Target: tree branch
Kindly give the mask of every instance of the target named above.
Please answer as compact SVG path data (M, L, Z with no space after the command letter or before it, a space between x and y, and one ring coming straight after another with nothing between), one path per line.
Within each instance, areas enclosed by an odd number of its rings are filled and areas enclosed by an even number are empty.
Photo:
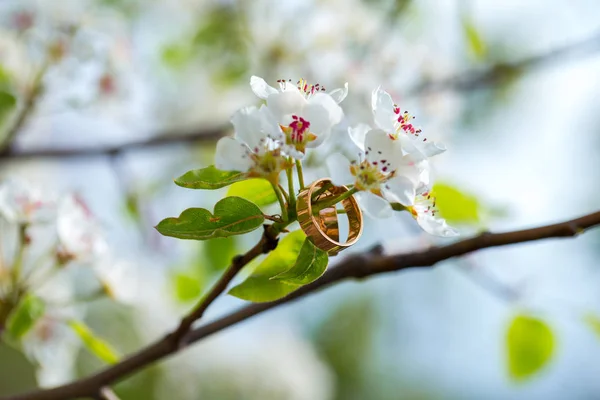
M0 152L0 160L42 158L72 158L102 156L112 156L134 150L159 147L169 144L185 144L199 142L214 142L227 133L228 128L224 127L213 127L211 128L204 128L191 131L167 132L159 134L149 139L143 139L113 146L80 148L33 149L29 150L16 150L12 147L8 147Z
M286 297L277 301L268 303L252 304L217 320L190 331L181 338L181 344L185 345L193 343L265 311L287 303L346 279L362 279L370 276L388 272L398 271L409 268L431 266L441 261L482 249L551 238L572 237L591 227L600 225L600 211L579 218L547 226L504 233L484 233L475 237L444 246L433 247L422 251L388 256L381 254L380 248L376 247L370 252L352 255L336 266L331 268L318 280L297 290ZM54 388L4 398L0 400L65 400L96 395L101 388L119 381L142 368L179 351L186 346L173 346L172 333L117 364L95 374L75 382Z
M512 62L499 62L485 69L467 71L445 79L434 81L424 82L407 91L408 96L419 96L442 91L467 91L476 89L480 87L496 84L511 78L527 69L546 67L556 63L561 63L597 53L600 49L600 33L596 33L587 39L569 44L551 51ZM157 147L169 144L174 144L204 142L213 142L217 140L228 132L228 127L222 127L202 128L190 131L170 132L158 133L155 137L112 146L89 148L43 149L17 150L13 147L0 148L0 160L39 158L65 158L88 157L112 155L138 149Z
M235 257L229 267L217 282L201 300L197 306L192 312L182 319L177 329L170 335L172 340L179 346L183 337L187 334L193 323L201 318L206 310L218 296L224 292L229 284L241 269L248 264L259 255L268 253L276 248L278 241L272 233L269 225L265 225L263 235L260 240L254 247L244 254Z
M482 70L474 70L441 80L420 83L408 92L408 96L426 95L433 92L450 91L469 91L485 86L494 85L509 80L527 70L547 67L559 63L564 63L596 54L600 49L600 31L583 40L568 44L548 52L515 61L498 62L494 65Z

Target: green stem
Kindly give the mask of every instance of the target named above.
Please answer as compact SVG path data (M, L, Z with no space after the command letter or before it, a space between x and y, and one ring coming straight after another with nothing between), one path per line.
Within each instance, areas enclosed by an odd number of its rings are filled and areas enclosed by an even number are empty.
M355 187L349 190L334 198L329 199L313 204L313 214L317 213L321 210L332 206L350 197L358 191Z
M282 190L280 190L279 186L272 183L272 186L275 193L277 197L281 210L283 219L286 221L288 220L288 215L287 210L286 203L283 193L282 195Z
M332 187L334 185L331 183L326 183L319 189L314 192L311 197L311 202L314 202L318 196L319 196L324 193Z
M301 160L296 160L296 167L298 175L299 185L300 183L300 190L302 190L305 188L303 172L302 164Z
M296 194L294 189L293 174L292 168L286 169L286 174L288 182L289 201L288 216L290 220L295 219L296 217Z
M23 262L24 254L25 250L27 246L27 241L26 234L27 224L21 224L19 227L19 235L18 244L12 269L13 273L13 277L16 282L21 274Z

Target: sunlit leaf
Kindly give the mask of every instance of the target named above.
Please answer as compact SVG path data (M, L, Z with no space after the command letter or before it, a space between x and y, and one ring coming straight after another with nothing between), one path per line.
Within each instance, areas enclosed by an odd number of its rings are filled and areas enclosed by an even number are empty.
M186 210L177 218L168 218L161 221L156 228L161 234L182 239L201 240L242 234L250 232L260 227L264 221L264 215L258 206L240 197L227 197L217 202L214 208L214 213L202 208L191 208Z
M293 267L300 252L306 237L303 231L299 230L286 235L279 243L276 249L268 254L266 258L260 263L249 277L244 281L230 290L229 294L244 300L256 302L266 302L276 300L283 297L292 292L301 286L294 284L289 284L280 280L275 280L271 278Z
M202 280L197 277L185 274L186 273L178 273L173 276L173 281L175 292L176 297L179 301L184 302L192 301L196 299L200 296L202 289Z
M218 189L246 179L247 177L245 173L234 171L222 171L212 166L206 167L206 168L189 171L175 180L176 184L183 187L193 189L206 189L210 190L214 189Z
M231 237L229 238L223 238L213 239L205 242L203 248L206 261L204 268L210 271L219 271L227 267L231 262L233 258L237 253L237 249L235 237Z
M470 52L476 60L482 60L486 58L487 52L487 46L480 32L475 25L472 20L465 18L462 24L465 37Z
M27 294L21 300L9 316L7 323L7 331L11 338L15 339L19 339L32 329L35 324L45 313L45 304L42 299L32 294Z
M110 364L114 364L118 362L120 357L116 351L106 342L102 339L97 337L86 325L78 321L72 320L67 324L80 339L87 350L103 361Z
M257 178L255 179L251 179L235 183L230 187L227 193L227 196L236 196L244 198L260 206L268 205L277 202L277 197L273 188L270 182L264 179Z
M314 245L312 241L308 238L306 238L295 263L292 268L279 274L272 278L273 279L282 281L286 283L298 285L305 285L312 282L322 276L327 267L328 261L328 254Z
M509 327L506 338L507 340L508 364L509 373L512 379L516 381L521 381L529 378L533 375L541 370L550 361L555 349L555 340L554 335L550 327L542 320L526 315L517 315L512 321Z
M478 199L473 195L465 193L454 187L445 183L437 182L433 187L433 192L436 198L436 205L439 210L440 215L444 218L451 224L477 224L481 223L482 211L482 207Z

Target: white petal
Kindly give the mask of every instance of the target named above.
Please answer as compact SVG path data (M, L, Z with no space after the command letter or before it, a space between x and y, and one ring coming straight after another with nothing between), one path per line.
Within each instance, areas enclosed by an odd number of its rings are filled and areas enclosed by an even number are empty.
M395 132L395 123L397 116L394 112L394 104L390 95L379 87L372 92L372 108L376 125L385 131L390 133Z
M284 144L281 148L284 154L291 157L296 160L302 160L305 156L305 154L297 150L295 146L293 145L288 145Z
M448 225L442 218L434 217L430 215L420 215L417 219L418 223L424 231L432 235L446 237L452 237L459 236L458 231Z
M339 123L343 117L343 110L338 104L330 95L323 93L316 93L315 95L311 96L309 100L308 99L309 106L321 106L327 113L330 125L331 126L335 125Z
M259 110L259 112L261 123L261 130L264 135L276 141L281 141L284 139L284 135L280 127L278 122L272 113L266 105L262 105Z
M267 84L265 80L261 78L256 76L252 76L250 80L250 84L253 91L259 98L263 99L267 99L269 96L278 92L278 90L271 86Z
M339 88L332 90L334 91L329 92L329 94L338 104L342 102L347 96L348 92L348 83L346 82L343 88Z
M413 154L409 154L401 157L397 156L396 159L396 164L393 166L396 170L396 174L399 176L403 176L409 179L417 186L422 184L427 185L429 182L429 163L425 160L420 160Z
M390 201L399 203L405 206L410 206L414 204L416 193L416 186L414 182L408 178L403 176L396 176L385 183L382 187L382 191L385 197Z
M330 117L326 109L320 105L309 104L304 108L303 116L310 124L309 131L317 136L316 140L308 144L308 147L315 147L321 144L331 132L332 125L330 122Z
M249 146L255 153L262 154L268 143L267 138L277 141L283 141L283 133L267 107L263 105L260 109L253 107L246 107L241 109L234 114L231 121L235 129L235 138Z
M304 108L307 104L305 97L297 90L287 90L284 92L278 92L269 96L267 103L269 110L278 122L284 124L286 119L289 119L293 115L301 115Z
M435 142L423 142L423 144L419 147L421 147L421 151L425 156L430 157L440 154L446 151L446 147L443 144Z
M393 216L393 210L389 202L378 196L370 192L359 192L353 196L355 196L362 210L369 216L373 218L387 218Z
M253 163L249 156L250 150L246 145L230 137L222 137L216 144L215 165L217 169L228 171L238 171L245 172L249 170Z
M351 139L363 152L364 150L365 139L367 132L371 130L370 126L363 124L358 124L357 126L348 128L348 132Z
M246 107L239 110L231 117L231 122L234 126L236 139L237 139L246 144L251 148L254 148L258 146L262 137L260 119L257 107L251 106L253 107Z
M395 141L389 137L387 133L380 129L373 129L366 134L365 143L365 158L371 163L377 165L379 169L385 172L391 172L393 166L396 162L395 158L397 153Z
M326 160L326 165L330 175L331 179L335 185L346 185L350 184L354 182L354 178L350 171L350 161L346 157L339 153L335 153L328 156Z

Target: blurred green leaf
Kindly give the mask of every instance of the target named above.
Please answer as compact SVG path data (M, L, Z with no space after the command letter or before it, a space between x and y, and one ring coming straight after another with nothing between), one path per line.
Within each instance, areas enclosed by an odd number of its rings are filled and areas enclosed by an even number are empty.
M521 381L527 379L544 367L550 360L554 352L555 346L555 339L551 328L542 320L526 315L518 315L512 320L507 333L507 345L509 374L514 381Z
M162 49L161 54L161 59L165 65L171 68L177 69L181 68L190 62L193 57L192 49L188 46L174 43L167 45Z
M45 304L42 299L32 294L27 294L21 300L9 316L7 323L7 332L12 339L19 339L32 329L35 324L45 313Z
M4 91L0 91L0 125L4 123L5 120L15 108L17 103L15 96L8 92Z
M7 70L1 65L0 66L0 90L6 90L10 87L12 79L10 72Z
M197 299L200 295L202 291L202 284L201 280L197 277L185 274L186 273L178 273L173 276L175 294L178 301L184 302L188 302Z
M222 4L208 10L198 27L193 42L200 57L205 65L209 63L214 68L216 80L222 84L233 84L246 75L250 66L248 54L244 14L238 7Z
M334 308L324 321L317 328L314 334L314 342L320 358L331 368L335 376L336 400L380 399L378 391L384 383L382 374L376 374L373 364L373 344L374 338L381 326L379 317L373 299L363 295L353 296L347 298ZM391 398L406 398L401 395ZM369 375L375 373L375 378Z
M203 208L191 208L183 211L178 218L166 218L155 227L161 234L182 239L203 240L242 234L250 232L260 227L264 221L264 215L258 206L240 197L227 197L217 202L214 208L214 214Z
M469 51L476 60L480 61L485 59L487 54L487 46L480 32L475 25L471 19L465 18L462 22L463 30L465 38L467 42L468 47Z
M249 277L244 281L230 290L229 294L244 300L256 302L266 302L276 300L283 297L292 292L300 287L301 285L289 284L279 280L273 280L271 278L293 267L300 252L306 237L303 231L297 230L286 235L279 243L275 250L268 254L266 258L260 263Z
M216 169L213 165L202 169L191 170L173 181L179 186L192 189L205 189L209 190L218 189L246 179L247 177L245 173L234 171L223 171Z
M71 320L68 324L69 326L80 339L84 345L86 349L100 359L109 364L114 364L119 361L120 357L116 351L106 342L100 338L96 337L95 335L86 325L79 321Z
M16 394L22 392L28 391L37 386L36 379L36 369L32 362L26 358L25 354L15 348L10 346L6 343L0 342L0 375L3 379L0 379L0 395Z
M437 182L433 187L433 193L436 198L436 205L441 216L447 220L451 224L472 224L476 225L481 223L482 211L482 207L478 199L474 196L463 192L451 185L441 182Z
M328 262L328 253L315 246L309 238L306 238L294 265L292 268L277 275L270 279L279 280L289 284L300 285L305 285L312 282L322 276L326 270Z
M213 239L205 242L203 250L207 265L203 266L205 270L214 271L220 271L227 267L235 256L237 249L235 237L228 238L223 238Z
M235 183L230 187L227 193L227 196L236 196L244 198L254 203L259 206L269 205L277 202L277 197L270 182L265 179L259 178L255 178Z
M599 339L600 337L600 317L590 313L589 313L584 316L584 321L592 330Z

